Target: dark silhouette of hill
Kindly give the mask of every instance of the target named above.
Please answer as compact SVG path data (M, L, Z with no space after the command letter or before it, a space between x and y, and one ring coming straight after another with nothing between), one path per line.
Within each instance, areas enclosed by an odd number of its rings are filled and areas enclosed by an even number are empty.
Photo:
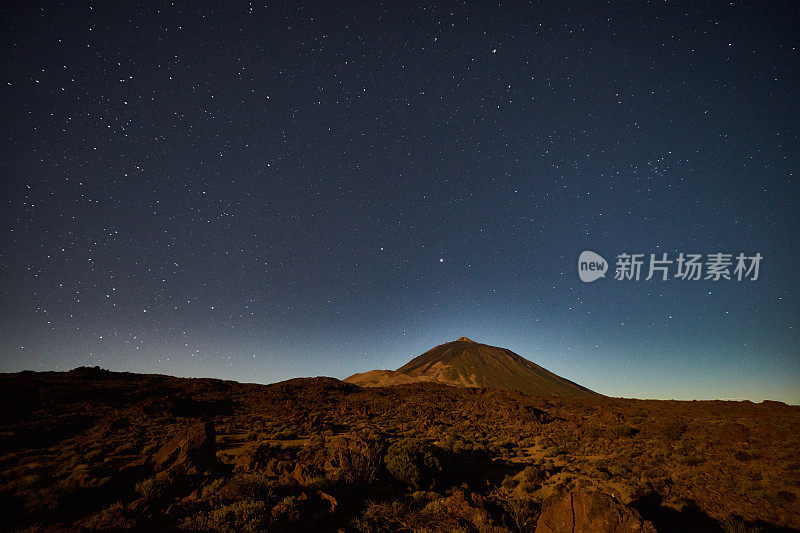
M387 386L419 382L436 382L459 387L478 387L520 391L534 395L552 395L566 397L591 397L599 394L551 372L507 349L479 343L462 336L460 339L437 346L410 361L395 371L387 370L374 370L349 376L345 381L366 387Z

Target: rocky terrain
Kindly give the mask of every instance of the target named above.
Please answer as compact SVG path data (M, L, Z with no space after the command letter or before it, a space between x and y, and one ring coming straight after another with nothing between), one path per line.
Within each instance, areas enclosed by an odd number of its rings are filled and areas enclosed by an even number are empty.
M519 531L557 532L666 531L740 532L797 531L800 526L800 408L779 403L644 401L593 396L584 398L529 395L519 392L428 383L366 388L330 378L297 379L266 386L215 380L108 372L98 368L81 368L68 372L0 374L0 502L0 531L166 530L171 531Z

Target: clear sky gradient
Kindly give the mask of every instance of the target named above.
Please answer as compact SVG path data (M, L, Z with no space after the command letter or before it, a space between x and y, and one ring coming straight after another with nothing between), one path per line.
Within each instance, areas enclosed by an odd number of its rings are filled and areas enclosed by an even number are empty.
M463 336L513 350L556 373L604 394L645 398L767 398L800 404L799 207L798 3L724 3L451 3L433 7L391 3L121 3L33 3L3 7L2 118L4 140L0 158L0 371L69 369L80 365L266 383L298 376L328 375L340 378L373 368L396 368L433 346ZM613 280L614 260L619 253L667 254L673 260L680 253L763 255L758 280ZM606 278L585 284L578 279L577 260L582 250L594 250L612 264Z

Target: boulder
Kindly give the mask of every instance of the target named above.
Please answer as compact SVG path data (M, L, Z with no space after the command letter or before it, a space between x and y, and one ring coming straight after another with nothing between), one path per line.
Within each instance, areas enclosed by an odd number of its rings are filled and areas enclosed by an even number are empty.
M208 470L216 463L215 440L215 429L212 421L201 421L193 424L173 438L153 455L152 459L156 471L168 469L180 471L187 474L195 474Z
M569 493L555 495L545 501L536 528L536 533L560 533L564 532L579 533L656 533L654 526L648 521L643 520L636 510L601 492L577 489Z
M278 452L278 447L265 441L260 443L254 448L252 448L236 456L235 463L237 469L249 472L259 472L268 475L278 475L276 468Z

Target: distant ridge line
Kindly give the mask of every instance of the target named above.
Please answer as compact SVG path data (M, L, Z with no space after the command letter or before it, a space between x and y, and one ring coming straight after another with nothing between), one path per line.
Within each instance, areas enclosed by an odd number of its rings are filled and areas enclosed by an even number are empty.
M373 370L349 376L344 381L366 387L379 387L421 382L435 382L458 387L477 387L519 391L533 395L550 395L570 397L601 397L598 393L553 373L541 367L508 349L482 344L464 336L437 346L416 357L396 370Z

